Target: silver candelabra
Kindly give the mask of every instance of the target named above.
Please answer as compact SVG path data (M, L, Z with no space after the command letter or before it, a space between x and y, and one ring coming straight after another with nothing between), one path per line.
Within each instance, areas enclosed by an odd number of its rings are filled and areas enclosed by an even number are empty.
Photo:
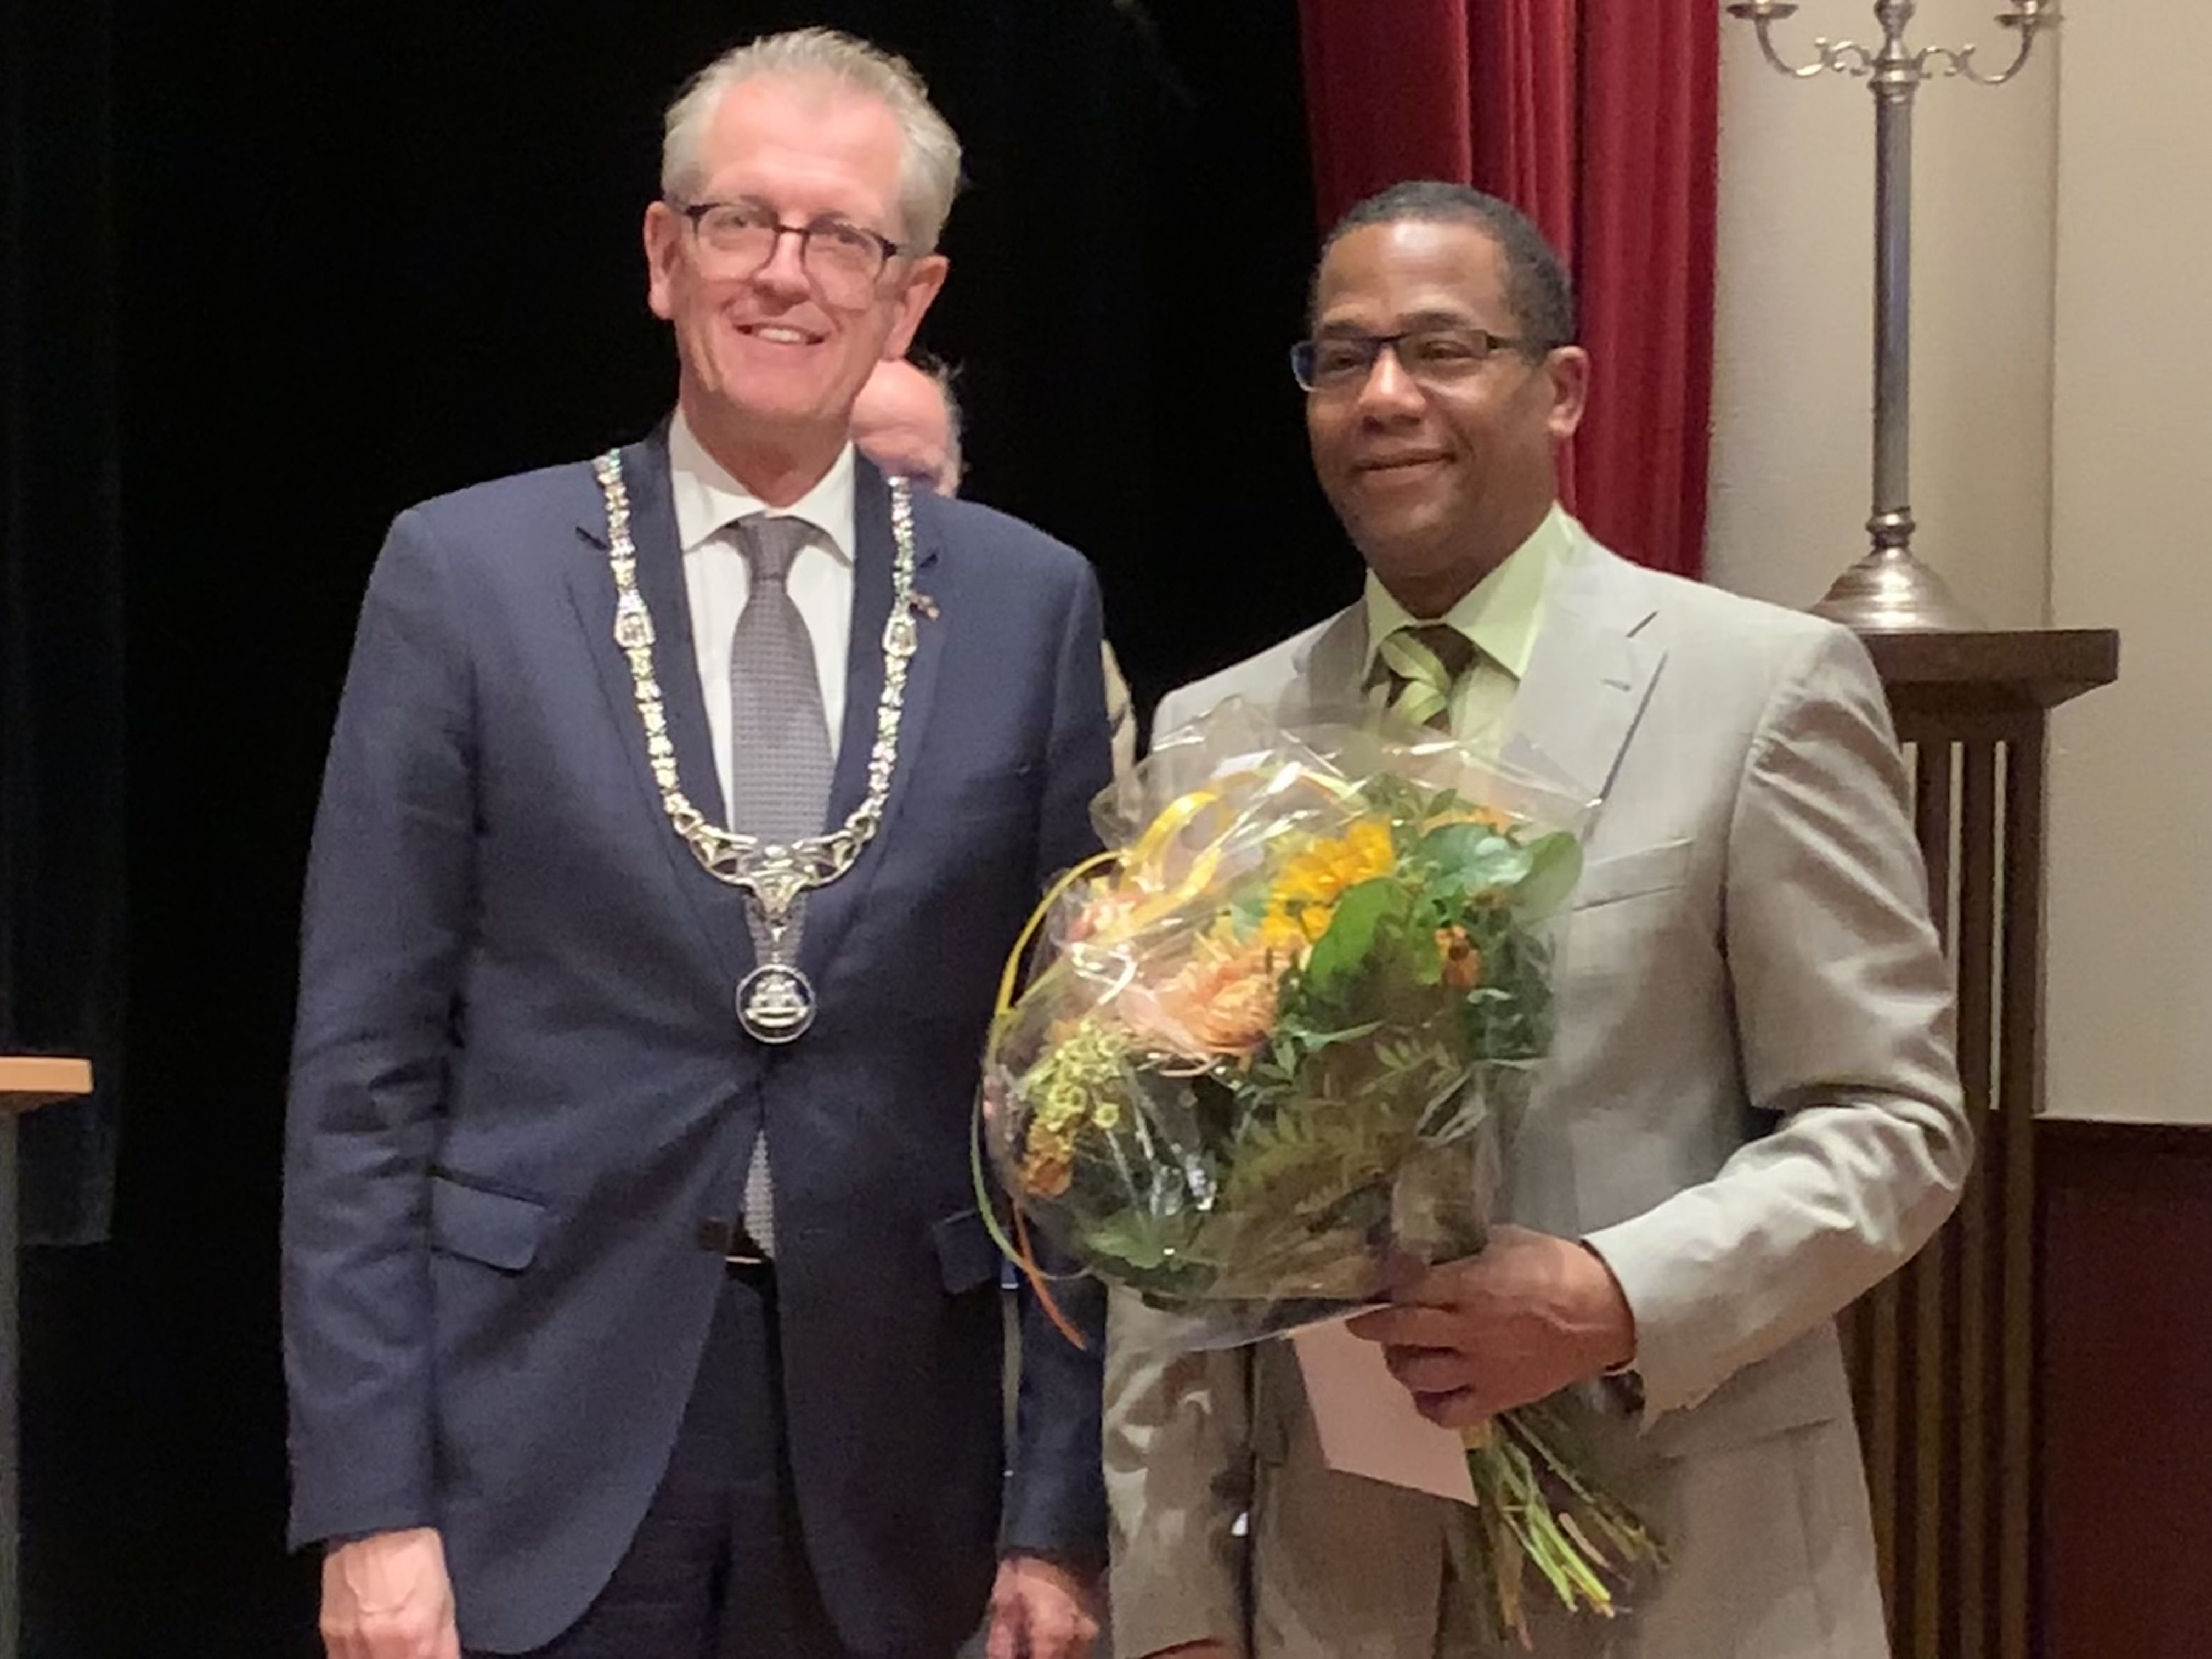
M1938 76L1962 76L1983 85L2003 85L2024 69L2039 33L2059 24L2059 0L2014 0L1995 22L2018 35L2011 63L1992 74L1978 67L1975 47L1910 47L1904 39L1917 0L1876 0L1873 9L1882 34L1878 46L1818 37L1816 61L1800 66L1787 60L1773 43L1772 28L1802 9L1786 0L1740 0L1726 8L1732 16L1753 23L1765 58L1784 73L1802 80L1832 70L1869 81L1875 105L1875 234L1872 514L1868 524L1872 549L1836 580L1814 610L1863 631L1972 629L1977 621L1951 596L1942 581L1911 549L1915 526L1909 503L1909 459L1911 115L1920 84Z

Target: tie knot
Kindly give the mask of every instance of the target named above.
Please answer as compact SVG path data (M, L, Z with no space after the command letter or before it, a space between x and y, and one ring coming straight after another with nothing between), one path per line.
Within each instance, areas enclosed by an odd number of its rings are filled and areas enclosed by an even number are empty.
M1440 622L1405 626L1393 630L1380 641L1367 684L1382 690L1385 704L1416 723L1448 730L1454 689L1475 660L1479 652L1472 641L1454 626Z
M1455 683L1473 664L1478 653L1474 642L1450 623L1437 622L1400 627L1385 637L1377 651L1377 668L1403 679L1444 690Z
M740 520L737 526L739 549L755 580L780 584L785 580L796 557L811 539L813 527L799 518L756 514Z

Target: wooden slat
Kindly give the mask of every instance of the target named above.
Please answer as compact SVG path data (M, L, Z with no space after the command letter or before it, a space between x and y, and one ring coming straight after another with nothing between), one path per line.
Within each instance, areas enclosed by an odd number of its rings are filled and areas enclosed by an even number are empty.
M2002 1353L1989 1340L1992 1267L2002 1253L1992 1247L1988 1159L1996 961L1998 804L1995 746L1974 744L1965 751L1960 799L1958 1053L1964 1099L1982 1146L1955 1221L1960 1243L1957 1318L1960 1388L1955 1438L1958 1458L1956 1553L1952 1570L1952 1592L1958 1615L1954 1642L1955 1659L1984 1659L1990 1650L1991 1601L1990 1565L1996 1543L1990 1463L1993 1402L2002 1388Z
M2004 831L2001 1044L1998 1064L1998 1109L2003 1121L2004 1201L2002 1243L2002 1391L2000 1402L1999 1465L2008 1477L1999 1522L1997 1573L1998 1659L2029 1659L2032 1581L2034 1338L2034 1117L2040 1109L2042 985L2042 878L2045 854L2043 733L2039 720L2033 739L2008 744L2003 771Z
M1940 1659L1946 1590L1942 1559L1951 1517L1945 1486L1946 1283L1953 1231L1948 1226L1929 1241L1907 1270L1908 1346L1901 1358L1900 1400L1910 1400L1909 1416L1901 1426L1905 1461L1899 1471L1902 1503L1891 1595L1901 1651L1911 1659ZM1954 939L1954 771L1958 750L1954 744L1927 742L1916 748L1914 801L1917 836L1926 866L1932 919L1947 949Z
M1926 866L1931 917L1947 949L1952 938L1953 896L1953 849L1955 835L1954 787L1957 747L1948 743L1927 742L1913 745L1913 811L1916 836Z
M1953 1231L1946 1226L1923 1249L1910 1267L1911 1346L1905 1358L1905 1376L1911 1404L1907 1437L1911 1457L1905 1474L1909 1494L1910 1553L1900 1551L1899 1620L1906 1632L1902 1650L1914 1659L1941 1659L1943 1601L1948 1592L1942 1569L1945 1543L1952 1516L1945 1486L1946 1301L1943 1291Z
M1885 1605L1893 1650L1898 1645L1899 1620L1896 1595L1899 1494L1901 1291L1899 1277L1893 1274L1863 1299L1869 1330L1868 1408L1862 1426L1874 1526L1878 1575L1885 1591Z

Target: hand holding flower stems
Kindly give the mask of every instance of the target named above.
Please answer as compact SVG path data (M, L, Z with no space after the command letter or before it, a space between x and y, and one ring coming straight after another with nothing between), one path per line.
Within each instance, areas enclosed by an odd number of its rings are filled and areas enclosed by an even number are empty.
M1601 1258L1577 1242L1501 1224L1492 1226L1485 1250L1470 1259L1437 1266L1394 1295L1391 1306L1351 1320L1351 1333L1382 1345L1392 1374L1413 1394L1424 1415L1445 1426L1466 1429L1633 1361L1635 1326L1626 1299Z

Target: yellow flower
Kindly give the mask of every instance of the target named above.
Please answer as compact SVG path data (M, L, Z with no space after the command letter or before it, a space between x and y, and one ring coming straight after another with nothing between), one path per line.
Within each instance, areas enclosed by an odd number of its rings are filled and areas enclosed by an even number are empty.
M1394 867L1395 859L1389 826L1379 818L1369 817L1355 822L1342 837L1315 842L1286 861L1273 886L1273 896L1278 903L1332 904L1347 889L1361 882L1389 872Z
M1319 934L1309 935L1304 915L1295 917L1280 906L1272 906L1261 921L1255 937L1261 948L1280 963L1302 964L1310 945ZM1316 908L1309 914L1320 919L1325 932L1327 911Z
M1306 948L1326 934L1342 893L1360 883L1388 873L1395 866L1395 853L1389 823L1370 817L1356 822L1341 837L1314 842L1287 860L1271 889L1269 907L1260 925L1259 938L1269 949L1285 959L1303 960Z

